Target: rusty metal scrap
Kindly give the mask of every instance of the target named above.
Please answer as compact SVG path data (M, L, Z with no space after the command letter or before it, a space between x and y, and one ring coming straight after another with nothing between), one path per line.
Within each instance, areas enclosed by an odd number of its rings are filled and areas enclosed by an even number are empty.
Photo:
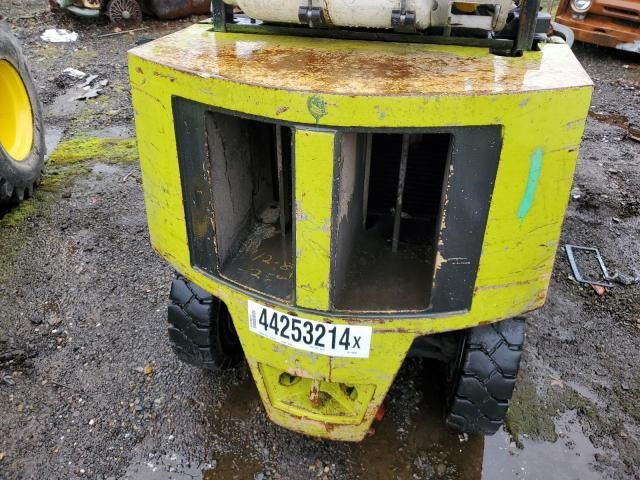
M575 35L575 40L613 48L634 51L632 47L640 43L640 2L635 2L623 0L593 0L593 4L586 13L578 14L571 9L570 0L561 0L556 16L556 22L571 28Z

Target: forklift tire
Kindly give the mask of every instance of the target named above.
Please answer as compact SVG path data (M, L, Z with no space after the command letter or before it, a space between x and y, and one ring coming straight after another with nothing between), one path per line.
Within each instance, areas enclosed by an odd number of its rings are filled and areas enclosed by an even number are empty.
M44 166L45 146L42 109L33 80L27 66L25 58L15 38L10 32L6 23L0 20L0 100L0 163L0 205L15 204L32 195L34 187L39 183Z
M448 426L466 433L493 435L501 427L504 421L513 392L519 367L525 335L525 322L523 318L514 318L489 325L481 326L470 329L463 336L458 358L452 370L446 422Z
M170 324L168 331L170 341L173 351L181 361L212 371L227 369L235 366L243 359L243 352L229 312L225 304L219 299L212 296L193 283L189 282L181 276L172 282L170 294L171 304L168 308L168 320Z

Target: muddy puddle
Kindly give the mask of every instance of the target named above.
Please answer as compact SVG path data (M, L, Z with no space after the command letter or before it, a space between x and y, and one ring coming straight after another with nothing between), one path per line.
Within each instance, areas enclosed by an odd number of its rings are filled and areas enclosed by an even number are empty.
M414 480L419 479L502 480L515 479L594 480L602 477L593 467L594 455L599 453L583 432L575 411L567 411L555 420L558 441L542 442L521 437L518 447L509 434L502 430L492 437L462 435L444 427L442 419L442 395L432 384L409 381L403 388L393 387L386 403L386 412L382 421L374 423L375 434L358 444L325 442L290 433L264 420L256 424L255 419L264 416L257 391L250 376L246 375L229 389L224 400L211 409L209 429L212 435L229 439L224 448L215 447L207 459L189 459L176 454L157 455L149 453L136 459L130 466L124 478L133 480L230 479L277 479L318 478L322 479L347 478L374 480L383 479ZM294 473L282 461L290 442L308 446L312 452L316 447L321 457L329 444L334 456L324 463L309 457L304 457L310 465L307 474ZM255 445L256 432L266 443Z
M239 479L247 479L254 480L261 470L261 466L253 462L246 462L241 458L234 455L226 454L209 463L193 462L177 454L157 456L152 456L147 459L139 459L131 465L123 478L126 480L130 479L141 480L193 480L197 479L208 480L226 479L230 480Z
M594 455L602 452L593 446L589 439L584 433L580 425L575 411L567 411L555 420L558 439L555 443L543 442L521 439L522 448L517 448L509 435L503 431L491 437L486 437L483 459L482 479L527 479L534 480L543 479L566 480L596 480L602 478L601 474L594 470Z
M61 140L64 132L63 128L52 126L47 126L45 129L45 141L46 151L49 153L54 151Z

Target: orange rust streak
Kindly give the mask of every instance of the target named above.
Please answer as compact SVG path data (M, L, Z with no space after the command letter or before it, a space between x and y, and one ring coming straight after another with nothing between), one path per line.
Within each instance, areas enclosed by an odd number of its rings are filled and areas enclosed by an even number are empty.
M131 52L135 55L151 61L162 59L163 65L199 76L222 78L240 83L284 90L353 95L471 95L531 91L575 85L576 81L590 84L587 74L578 69L578 78L567 78L566 62L574 62L570 56L557 55L545 57L544 52L533 52L522 58L514 59L492 55L482 48L459 48L456 52L450 48L408 44L385 44L384 49L375 47L376 42L345 41L321 39L292 39L284 37L203 32L191 28L138 47Z

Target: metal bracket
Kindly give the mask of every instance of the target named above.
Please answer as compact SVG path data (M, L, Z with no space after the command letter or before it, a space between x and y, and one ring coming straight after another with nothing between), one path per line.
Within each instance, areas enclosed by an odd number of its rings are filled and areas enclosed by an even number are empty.
M312 0L309 0L308 5L299 7L298 17L300 22L307 25L311 28L314 28L326 26L326 22L324 14L324 11L322 7L314 7L312 4Z
M416 15L415 11L409 10L392 10L391 25L395 27L415 27L416 23Z
M575 258L574 251L578 250L580 251L593 252L595 255L601 270L603 278L607 280L611 279L598 249L590 247L583 247L566 244L565 249L574 277L578 282L607 287L613 287L613 284L609 282L605 282L598 279L589 279L583 277L579 269Z
M211 0L211 21L213 25L214 31L225 32L227 24L232 23L234 19L233 6L225 4L223 0Z
M537 18L540 8L541 0L521 0L520 5L520 13L518 21L518 28L512 54L514 56L521 56L523 51L532 50L534 43L534 39L536 31Z
M400 5L400 9L396 9L392 10L391 20L391 24L396 31L415 31L416 27L416 12L413 10L408 10L406 7L406 0L401 0Z

